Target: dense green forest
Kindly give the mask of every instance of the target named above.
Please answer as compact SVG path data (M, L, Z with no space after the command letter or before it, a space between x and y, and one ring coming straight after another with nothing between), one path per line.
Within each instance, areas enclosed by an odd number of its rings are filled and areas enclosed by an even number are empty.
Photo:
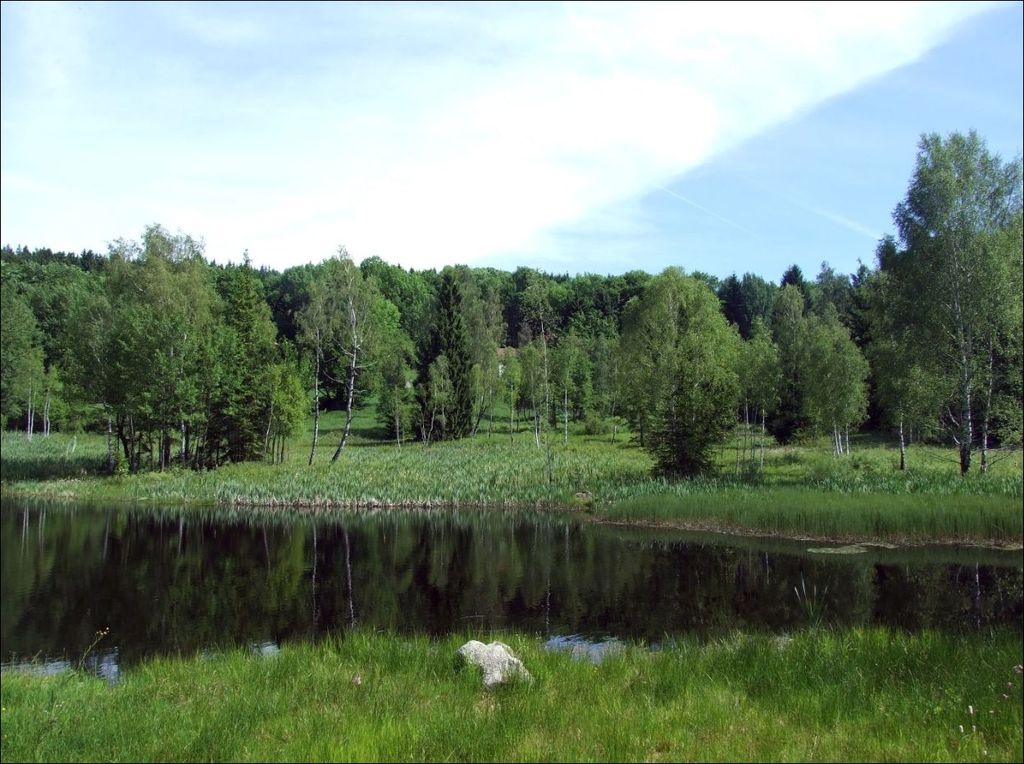
M342 247L331 259L278 271L208 261L202 240L152 224L136 240L116 239L103 254L5 246L2 251L2 359L0 363L0 409L5 427L43 438L53 429L107 432L110 471L181 468L209 469L228 462L283 459L282 446L312 416L314 427L308 462L343 458L354 409L371 403L393 443L458 439L491 426L495 410L508 411L511 426L526 426L536 447L567 438L570 422L594 434L628 427L664 474L689 475L709 470L711 449L739 425L780 442L826 434L837 457L849 452L850 432L866 427L892 434L902 445L912 439L953 443L958 447L961 472L988 468L994 448L1018 447L1022 431L1022 159L1003 162L973 133L923 136L906 196L892 213L897 235L879 241L871 267L862 264L854 274L839 274L825 262L812 279L793 265L776 281L751 273L721 278L671 267L659 274L559 275L522 267L512 271L460 266L410 271L371 256L357 265ZM327 409L344 410L346 423L337 442L319 443L318 416ZM757 465L753 438L745 456Z

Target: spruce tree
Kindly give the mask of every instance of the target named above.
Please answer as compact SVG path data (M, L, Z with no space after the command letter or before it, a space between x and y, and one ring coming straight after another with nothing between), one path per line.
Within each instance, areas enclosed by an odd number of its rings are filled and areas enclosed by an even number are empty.
M221 286L225 307L225 322L228 335L225 348L230 358L224 358L225 375L217 419L220 431L218 435L226 441L230 461L250 460L261 457L265 431L268 419L272 392L268 370L275 357L275 330L260 282L246 257L242 267L230 268L224 274Z
M454 439L463 437L470 432L472 425L472 402L471 375L472 361L469 350L469 343L462 308L462 293L455 271L446 269L442 275L439 291L435 321L427 347L420 361L419 376L420 380L418 400L422 417L428 417L431 406L429 395L428 374L430 367L439 356L445 356L452 387L452 402L444 421L443 438Z

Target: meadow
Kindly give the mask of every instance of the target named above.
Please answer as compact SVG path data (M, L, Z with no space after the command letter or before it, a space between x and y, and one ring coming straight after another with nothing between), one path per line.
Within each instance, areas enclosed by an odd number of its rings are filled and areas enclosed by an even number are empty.
M997 454L988 473L960 476L953 449L916 444L908 449L909 469L898 471L898 450L874 435L855 436L851 455L833 456L825 439L784 446L769 444L756 470L739 458L740 437L725 443L716 454L717 473L684 481L652 476L652 461L629 433L589 435L576 427L564 443L561 431L548 430L539 449L530 431L510 434L502 411L474 437L452 442L397 444L384 438L368 406L359 413L348 445L337 463L328 461L343 423L339 412L330 412L321 419L321 440L315 464L307 465L311 436L308 431L288 442L284 463L241 463L201 472L178 468L110 476L102 474L106 450L103 436L54 434L47 438L4 432L0 474L4 492L60 500L117 500L144 504L278 508L284 511L318 512L359 508L408 508L491 506L582 510L598 520L844 540L943 541L1020 545L1024 533L1020 511L1024 468L1020 453Z
M926 632L912 635L871 628L839 632L813 628L788 635L736 635L704 643L685 638L654 650L634 643L596 663L546 649L538 638L523 633L454 635L439 640L357 631L312 644L293 644L266 658L242 649L219 654L154 659L124 673L115 685L78 671L54 676L5 673L2 685L2 756L5 761L103 760L108 761L519 761L523 760L950 761L1021 761L1022 753L1022 684L1019 634L1000 631L960 637ZM535 681L484 690L476 669L456 665L455 650L468 638L502 639L521 657Z

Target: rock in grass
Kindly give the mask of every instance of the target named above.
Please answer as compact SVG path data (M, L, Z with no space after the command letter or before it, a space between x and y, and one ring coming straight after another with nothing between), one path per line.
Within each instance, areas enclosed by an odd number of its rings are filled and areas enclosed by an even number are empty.
M486 645L476 640L471 640L462 646L457 652L458 657L467 664L478 666L482 670L484 687L488 688L517 679L530 682L532 677L520 660L516 657L507 645L496 641Z

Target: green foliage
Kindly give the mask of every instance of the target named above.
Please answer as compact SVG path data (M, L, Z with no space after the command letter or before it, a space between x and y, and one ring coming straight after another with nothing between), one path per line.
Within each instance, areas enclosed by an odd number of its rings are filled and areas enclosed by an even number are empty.
M390 265L377 256L372 256L362 260L359 267L366 279L373 279L378 285L382 295L398 308L402 329L412 341L414 348L422 348L427 345L433 320L433 313L436 294L433 282L427 274L407 271L396 265Z
M342 246L335 257L326 262L318 279L311 288L310 301L300 313L298 319L303 344L313 356L314 394L316 411L320 409L320 392L331 382L341 385L342 404L347 414L346 424L331 461L337 461L347 443L356 404L381 375L372 373L381 358L394 347L397 328L397 316L381 298L375 280L365 278Z
M462 289L454 269L446 269L442 275L434 324L428 349L421 359L419 390L419 406L422 432L434 432L433 425L441 425L433 436L443 439L457 439L468 435L472 428L473 405L471 372L472 358L463 312ZM440 396L439 400L433 400L434 395Z
M890 329L888 339L925 369L925 377L939 381L942 399L937 412L960 451L961 471L968 472L979 435L975 423L980 423L981 437L987 439L996 348L1006 347L1010 357L1019 357L1019 315L1024 309L1021 294L1021 251L1022 169L1020 158L1006 164L990 153L974 131L967 134L953 133L945 139L933 133L921 138L916 166L905 200L896 206L894 217L903 249L892 247L880 252L880 268L885 274L883 297L888 326L906 326L907 334L895 337Z
M803 348L803 340L806 332L805 301L798 287L788 283L777 293L772 316L772 334L779 348L779 357L782 381L779 393L780 400L775 415L768 423L770 431L780 442L790 442L805 425L803 414L804 409L803 400L807 378L807 373Z
M557 420L563 420L563 424L569 420L576 421L582 420L592 404L593 391L592 384L592 364L583 339L571 328L568 333L562 336L551 352L551 380L554 405L550 413L552 425L558 425Z
M773 413L778 404L781 375L779 351L772 339L770 330L764 320L758 317L754 320L749 340L744 343L739 358L739 374L742 398L753 410L755 418L759 415L763 417Z
M285 442L302 429L309 409L309 392L305 383L309 375L294 354L286 351L284 359L274 364L269 370L269 382L271 389L271 403L268 426L265 435L264 454L269 450L273 461L284 461Z
M783 275L781 288L751 273L719 280L707 274L692 274L701 289L717 291L717 312L677 283L682 277L632 272L614 276L551 274L524 267L509 273L490 268L448 267L443 272L406 270L370 256L357 267L345 251L323 263L275 271L206 263L202 242L151 224L138 241L116 239L106 257L2 248L3 335L0 413L8 426L102 430L110 422L124 466L132 472L173 463L203 468L263 457L273 440L276 458L296 420L297 385L277 363L304 370L318 413L343 407L350 413L335 453L340 454L357 413L372 397L385 435L400 445L411 429L430 442L492 431L507 410L509 440L515 442L517 412L532 417L535 446L552 446L544 430L558 425L564 442L580 427L613 440L627 421L640 445L651 450L663 471L681 475L713 468L713 449L739 414L744 450L752 444L759 422L782 444L832 429L836 434L861 425L892 427L918 439L947 434L960 444L962 469L969 469L972 450L981 447L983 472L990 465L989 450L1021 443L1024 426L1024 255L1020 159L1003 164L975 134L924 137L909 190L895 215L899 237L879 245L878 270L839 274L825 262L812 282L794 264ZM747 342L742 345L711 316L721 313ZM284 351L295 340L298 358Z
M734 421L739 385L736 369L740 343L739 337L718 310L718 301L705 283L684 276L676 269L668 269L649 284L637 302L628 309L622 338L628 364L637 383L627 410L636 427L650 430L644 445L654 456L660 471L675 475L691 475L707 471L711 468L711 449L721 441Z
M403 438L408 438L411 430L414 399L410 379L412 375L413 343L402 328L398 308L385 298L380 297L374 309L373 321L376 327L378 341L374 350L374 360L370 372L370 388L377 392L377 409L378 419L390 436L400 443Z
M18 293L15 286L4 279L0 288L0 335L2 339L0 346L0 415L5 420L19 417L33 396L33 391L37 392L43 378L43 354L40 335L34 315L23 296Z
M263 457L264 431L270 418L273 380L267 372L272 366L276 354L274 325L271 320L269 307L263 297L262 286L247 258L241 266L228 269L221 278L220 289L224 304L227 358L225 381L214 417L215 426L211 427L211 439L221 440L226 444L228 457L231 461L243 461Z
M755 322L759 319L765 322L771 321L772 309L777 289L774 285L753 274L747 273L739 280L733 274L723 280L717 291L722 307L722 311L728 321L736 325L742 338L748 339L752 337Z
M822 317L815 315L808 317L806 324L805 344L806 384L803 404L806 423L820 434L830 429L842 431L851 426L859 425L866 417L868 364L850 337L848 329L840 323L834 309L830 305Z
M898 537L1021 542L1022 457L1019 451L994 463L988 474L961 479L951 450L917 444L910 447L912 468L898 472L895 449L858 442L850 459L835 460L817 444L765 448L763 469L752 482L736 477L702 478L677 481L651 476L652 460L645 451L601 437L584 437L574 426L568 447L552 447L549 480L546 452L533 446L533 439L472 438L426 446L414 443L401 448L365 447L381 443L371 407L356 417L355 440L342 471L321 464L308 469L300 444L308 444L308 433L292 439L284 465L235 464L213 471L172 471L112 479L95 477L105 451L102 436L56 434L46 439L4 434L1 462L5 493L89 500L144 501L149 504L224 505L250 512L256 507L296 508L415 507L447 505L568 506L577 492L585 492L615 517L619 500L651 497L633 520L669 521L793 534L850 534L862 539ZM326 433L339 432L344 418L333 411L321 421ZM736 462L733 443L717 456L720 468ZM681 514L671 497L687 497Z

